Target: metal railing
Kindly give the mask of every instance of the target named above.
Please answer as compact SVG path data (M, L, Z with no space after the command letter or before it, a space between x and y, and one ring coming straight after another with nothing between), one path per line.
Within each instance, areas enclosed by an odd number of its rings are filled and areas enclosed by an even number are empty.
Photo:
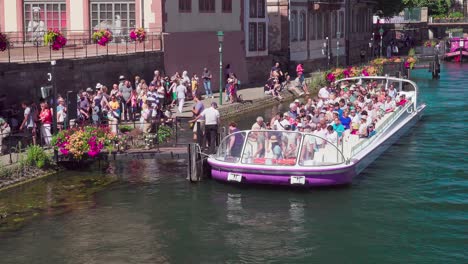
M148 146L152 148L167 147L171 147L182 144L191 143L194 141L187 140L181 134L177 135L178 127L179 125L177 120L169 123L160 123L158 127L159 128L164 126L171 130L171 136L161 143L158 139L158 133L153 132L144 131L145 128L150 126L150 122L130 121L117 123L105 122L96 124L86 123L87 124L77 123L72 125L72 127L96 126L105 127L109 127L113 131L117 131L117 135L120 135L126 137L124 148L127 149L144 149ZM20 156L29 145L33 144L32 134L21 131L12 131L12 132L1 134L3 140L0 146L0 165L6 165L15 163L20 160ZM49 143L54 135L49 136L48 141L39 128L37 128L35 134L36 140L36 144L46 149L51 149L53 146L46 144L47 140Z
M59 59L71 59L84 58L108 55L124 55L142 52L163 51L163 33L158 30L152 30L146 34L145 40L141 42L133 40L127 35L114 36L112 40L106 46L102 46L96 43L92 38L93 31L66 31L62 32L67 39L67 44L59 50L54 50L49 46L44 44L43 37L32 39L26 39L24 32L5 32L9 39L9 44L6 50L0 53L0 63L31 62L41 62Z
M390 114L383 123L379 125L378 130L378 135L374 136L373 137L366 140L360 142L351 148L351 158L363 149L371 144L376 140L378 139L380 135L382 135L381 131L386 131L390 125L393 125L394 121L401 116L402 113L411 107L413 107L413 103L412 103L402 107L397 107L395 111Z

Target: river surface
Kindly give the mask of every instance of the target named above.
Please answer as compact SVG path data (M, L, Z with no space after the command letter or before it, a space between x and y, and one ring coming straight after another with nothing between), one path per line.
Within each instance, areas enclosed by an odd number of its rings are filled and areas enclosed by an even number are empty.
M468 263L468 227L467 108L467 79L468 65L445 64L442 69L441 80L430 80L430 74L423 70L414 72L413 79L420 85L420 99L428 104L425 116L411 131L369 167L348 187L302 191L284 189L231 186L210 180L197 184L186 182L186 162L134 161L115 165L110 177L99 172L68 172L1 195L0 200L16 203L35 186L45 186L42 193L36 190L38 206L46 209L39 210L33 219L11 230L0 232L0 263L254 263ZM74 196L74 200L58 198L59 205L50 209L56 188L73 189L80 185L72 182L90 176L109 178L93 184L106 186L99 191ZM253 121L256 114L242 118ZM63 183L65 178L73 183Z

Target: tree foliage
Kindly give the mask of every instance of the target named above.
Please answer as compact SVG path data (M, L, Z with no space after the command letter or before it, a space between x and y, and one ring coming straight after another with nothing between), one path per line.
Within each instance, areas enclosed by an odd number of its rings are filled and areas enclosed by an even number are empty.
M429 15L443 15L448 14L451 9L454 5L453 0L402 0L403 4L407 7L409 8L414 7L427 7L428 9Z
M376 14L377 14L382 17L391 17L397 14L402 11L405 7L405 4L402 2L405 0L390 0L392 1L386 0L377 0L377 5L375 10Z
M395 15L402 11L405 8L424 7L428 8L429 15L446 15L452 11L457 11L457 2L454 0L390 0L377 0L376 12L381 11L380 16L385 17L390 17Z

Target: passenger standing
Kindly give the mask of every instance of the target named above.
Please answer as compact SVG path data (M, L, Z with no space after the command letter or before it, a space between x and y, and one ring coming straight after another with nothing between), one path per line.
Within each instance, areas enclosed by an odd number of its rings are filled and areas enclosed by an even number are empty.
M211 88L211 83L212 75L210 71L206 68L204 68L202 75L203 83L205 91L205 96L206 94L207 98L214 98Z
M203 147L204 146L203 141L204 137L205 125L205 121L203 117L200 117L196 122L193 128L194 136L194 140L196 140L199 145L199 146ZM195 104L192 110L193 115L196 117L201 114L204 110L205 108L203 102L201 101L200 100L198 96L194 97Z
M127 121L131 119L132 114L131 107L131 97L132 87L130 82L126 80L124 83L124 85L119 87L119 90L122 95L122 116L123 120Z
M178 103L178 109L179 113L181 113L183 112L183 108L185 101L187 90L186 86L182 83L179 83L177 87L176 88L177 97Z
M218 133L218 126L220 123L220 115L218 110L217 109L218 106L216 102L212 102L211 107L206 109L199 115L193 120L191 122L197 121L199 119L203 117L205 118L205 139L208 144L209 148L208 153L211 154L215 153L217 135Z
M40 127L41 137L43 138L45 146L50 146L51 136L52 112L48 106L47 103L44 102L40 104L41 108L39 118L41 122L41 129Z
M24 110L24 117L23 121L20 126L19 130L21 130L25 129L25 131L27 135L32 137L33 144L36 145L36 127L34 121L34 117L35 113L29 105L25 102L22 103L22 107Z

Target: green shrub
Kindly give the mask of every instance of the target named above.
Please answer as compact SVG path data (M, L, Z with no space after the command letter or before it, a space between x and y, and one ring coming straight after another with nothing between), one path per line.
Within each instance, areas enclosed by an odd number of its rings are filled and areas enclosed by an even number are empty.
M411 48L408 53L408 56L412 57L416 55L415 49L413 48Z
M172 135L173 132L171 128L167 126L160 126L158 132L158 142L162 143L169 139Z
M122 133L126 133L131 131L135 128L133 126L129 125L120 125L119 128Z
M34 166L41 169L44 168L48 167L51 163L51 159L48 154L44 151L44 149L39 146L35 145L31 145L26 148L26 150L25 155L20 162L22 166Z
M449 14L449 18L463 18L464 16L462 12L456 11L458 12L454 12Z

